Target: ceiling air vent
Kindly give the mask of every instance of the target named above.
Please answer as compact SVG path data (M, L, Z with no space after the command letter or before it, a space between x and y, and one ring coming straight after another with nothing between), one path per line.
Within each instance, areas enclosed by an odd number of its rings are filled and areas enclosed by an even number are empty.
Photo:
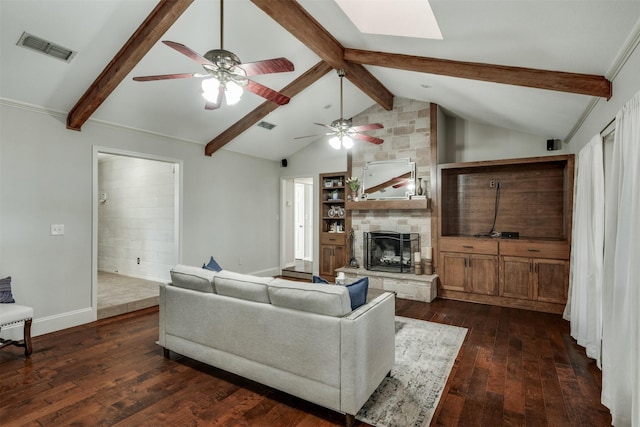
M73 58L76 52L50 42L26 32L23 33L18 41L17 45L25 47L55 58L68 62Z
M265 121L261 121L256 125L259 127L260 127L264 128L268 130L272 130L276 125Z

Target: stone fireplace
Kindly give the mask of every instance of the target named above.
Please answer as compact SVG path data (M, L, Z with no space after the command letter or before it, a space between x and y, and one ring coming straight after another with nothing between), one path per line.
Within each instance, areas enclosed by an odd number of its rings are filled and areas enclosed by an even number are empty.
M420 238L418 233L400 233L392 231L375 231L371 232L364 232L363 240L364 242L364 249L363 254L364 266L367 270L388 272L395 273L414 273L414 269L413 254L420 251Z
M352 150L350 162L351 176L362 176L366 162L409 158L416 165L416 178L429 179L431 168L430 143L430 103L395 97L393 110L387 111L376 104L353 118L354 125L379 122L383 123L385 127L369 134L385 139L382 145L368 144L356 144ZM392 208L381 210L351 210L351 224L356 236L354 251L360 265L364 265L365 261L362 257L364 246L364 233L391 230L401 233L417 233L419 237L419 251L424 255L431 245L431 210L405 210Z
M370 287L395 292L398 297L422 301L431 301L436 297L438 275L415 275L413 268L406 272L392 272L366 269L367 259L363 256L365 249L365 234L387 230L393 230L401 234L418 236L417 248L410 249L409 262L413 264L412 252L421 252L423 259L431 245L431 211L426 209L399 209L390 204L390 209L359 209L356 202L353 209L349 211L351 218L351 225L355 233L354 250L358 263L363 268L342 268L335 271L344 271L349 280L365 276L370 278ZM432 162L430 151L430 103L395 97L393 110L387 111L376 104L353 118L354 126L377 122L384 123L384 128L369 133L385 140L381 145L358 143L352 150L349 165L350 175L362 177L364 165L368 162L409 158L416 165L415 177L430 180L431 167L436 167L435 160ZM405 254L401 252L402 259Z

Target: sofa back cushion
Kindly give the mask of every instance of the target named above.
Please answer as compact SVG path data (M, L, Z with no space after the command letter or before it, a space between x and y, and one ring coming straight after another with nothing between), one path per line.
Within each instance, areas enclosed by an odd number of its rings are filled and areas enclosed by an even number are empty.
M342 286L291 281L282 279L274 279L270 284L268 289L271 302L272 305L337 317L343 316L351 312L351 304L348 290Z
M214 281L217 294L226 296L264 303L269 303L270 301L267 289L267 285L274 280L272 277L261 277L233 272L226 270L221 270L216 276Z
M172 283L175 286L192 290L210 293L215 293L214 278L218 273L203 268L178 264L170 272Z

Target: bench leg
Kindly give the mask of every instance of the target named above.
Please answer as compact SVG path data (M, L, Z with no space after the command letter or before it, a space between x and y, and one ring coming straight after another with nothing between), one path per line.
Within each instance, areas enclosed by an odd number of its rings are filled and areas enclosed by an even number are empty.
M355 424L355 416L351 414L345 414L345 426L348 427L353 427Z
M165 358L169 359L170 357L170 350L166 348L163 348L163 354L164 358Z
M0 338L0 348L3 348L9 345L12 345L25 348L25 356L29 357L32 353L31 329L32 319L24 319L23 336L23 340L19 341L10 340L10 339L5 340Z
M32 354L31 328L32 320L32 319L29 319L25 321L24 326L24 338L25 356L28 357Z

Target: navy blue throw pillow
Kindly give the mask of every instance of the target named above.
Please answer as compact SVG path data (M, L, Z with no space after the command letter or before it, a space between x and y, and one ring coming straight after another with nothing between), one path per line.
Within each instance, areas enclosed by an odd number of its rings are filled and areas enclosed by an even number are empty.
M12 295L11 284L11 276L0 279L0 303L16 303Z
M351 309L354 310L366 303L367 295L368 291L369 281L368 277L363 277L350 284L346 286L349 292L350 297L351 301Z
M327 284L331 283L321 277L313 275L312 278L312 283Z
M222 269L219 264L215 261L215 260L211 255L210 262L209 260L208 264L203 264L203 268L213 271L218 272L220 272Z

